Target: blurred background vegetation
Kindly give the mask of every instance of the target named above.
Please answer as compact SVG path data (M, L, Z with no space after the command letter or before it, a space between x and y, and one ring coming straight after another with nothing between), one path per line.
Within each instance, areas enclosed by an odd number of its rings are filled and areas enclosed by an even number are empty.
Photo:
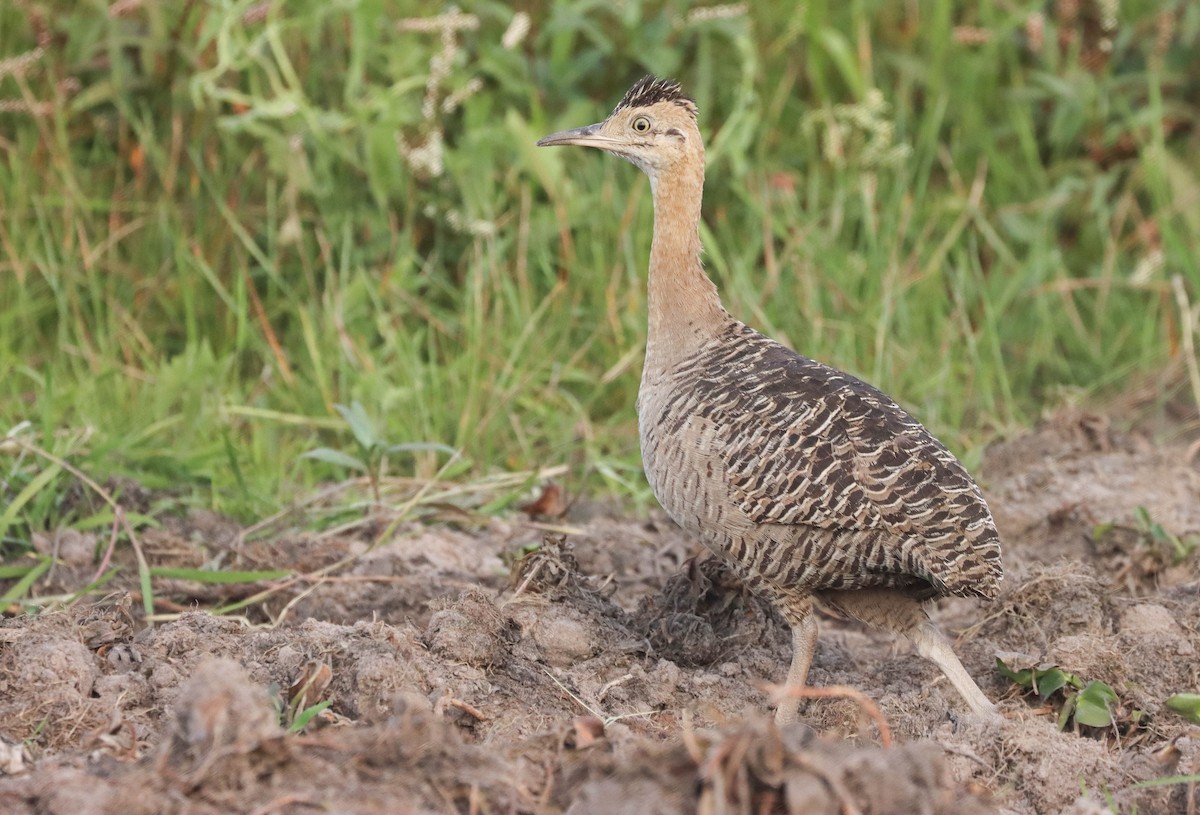
M708 265L733 313L806 354L859 374L893 394L971 462L988 439L1034 422L1044 408L1137 388L1151 400L1193 402L1191 339L1200 284L1200 5L1190 0L772 3L709 6L632 0L462 3L461 8L393 0L11 0L0 7L0 338L0 529L8 552L79 511L63 461L118 491L127 483L247 519L271 513L320 482L344 478L367 447L379 441L391 472L430 477L447 463L442 444L460 451L446 478L567 464L571 488L644 499L633 411L644 337L644 279L651 229L649 185L634 168L594 152L534 149L541 134L602 119L632 81L647 72L677 77L698 101L710 152L703 233Z

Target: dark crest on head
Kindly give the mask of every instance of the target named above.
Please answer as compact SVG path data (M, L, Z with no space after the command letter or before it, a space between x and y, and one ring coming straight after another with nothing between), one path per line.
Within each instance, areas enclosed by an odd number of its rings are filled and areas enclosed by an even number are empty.
M661 79L648 74L633 85L613 110L613 114L627 108L648 106L661 102L671 102L679 105L695 115L697 110L694 100L684 94L678 82L671 79Z

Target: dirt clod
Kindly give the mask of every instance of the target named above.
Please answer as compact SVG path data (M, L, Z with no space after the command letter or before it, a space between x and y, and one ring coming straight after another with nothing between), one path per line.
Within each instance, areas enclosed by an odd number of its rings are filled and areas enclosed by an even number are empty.
M770 605L747 590L724 560L714 557L687 560L683 571L667 580L660 594L644 597L635 616L635 626L641 630L656 654L688 667L706 666L729 659L748 644L770 635L771 628L782 624Z
M425 636L431 650L443 657L477 667L489 667L502 661L512 643L520 636L519 627L510 619L505 618L491 600L480 592L468 592L450 606L435 613L431 619Z
M160 752L160 764L188 777L190 783L198 783L206 774L217 771L215 765L232 758L240 758L268 746L281 747L283 734L278 722L278 716L265 689L255 684L239 663L225 659L210 659L201 663L193 675L181 688Z
M44 747L53 749L73 744L81 733L96 726L103 715L92 695L99 673L93 653L78 640L49 634L33 634L21 638L0 653L0 735L19 741L31 737Z

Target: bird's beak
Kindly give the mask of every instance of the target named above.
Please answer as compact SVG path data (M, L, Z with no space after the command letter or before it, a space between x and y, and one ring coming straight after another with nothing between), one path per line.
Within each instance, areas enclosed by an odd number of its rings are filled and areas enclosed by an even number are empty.
M537 142L537 146L575 145L590 146L605 149L615 142L613 138L599 134L602 123L599 123L560 132L545 136Z

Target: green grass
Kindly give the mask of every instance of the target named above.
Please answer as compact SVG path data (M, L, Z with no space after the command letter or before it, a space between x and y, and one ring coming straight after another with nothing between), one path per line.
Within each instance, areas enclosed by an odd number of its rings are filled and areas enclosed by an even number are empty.
M501 43L513 15L505 3L466 3L472 25L444 36L400 25L420 4L379 0L182 0L125 4L31 0L0 7L0 55L19 56L44 43L22 72L0 71L0 252L0 432L29 421L26 437L102 481L116 476L245 518L263 517L342 468L301 455L319 446L354 451L354 438L334 406L358 402L397 450L392 471L431 477L447 460L432 444L460 450L459 477L567 463L573 483L643 497L633 411L644 331L644 276L652 223L648 184L631 166L593 152L533 148L540 134L601 119L631 81L647 71L677 76L698 101L710 149L704 227L707 263L733 313L809 355L861 374L894 395L968 458L986 438L1033 421L1047 403L1120 389L1148 371L1181 371L1182 320L1170 284L1177 274L1193 303L1200 297L1200 6L1185 0L1125 1L1111 30L1085 0L1086 21L1056 18L1053 3L899 4L880 0L830 4L752 4L752 11L718 19L680 18L681 3L533 2L529 33L511 49ZM43 497L26 494L2 544L9 554L28 551L26 534L83 516L61 472ZM0 461L0 502L9 503L49 465L10 443ZM1045 12L1041 42L1028 23L1033 11ZM440 163L421 160L427 145L441 144ZM1096 61L1101 35L1111 38L1108 60ZM427 93L432 64L445 69Z

